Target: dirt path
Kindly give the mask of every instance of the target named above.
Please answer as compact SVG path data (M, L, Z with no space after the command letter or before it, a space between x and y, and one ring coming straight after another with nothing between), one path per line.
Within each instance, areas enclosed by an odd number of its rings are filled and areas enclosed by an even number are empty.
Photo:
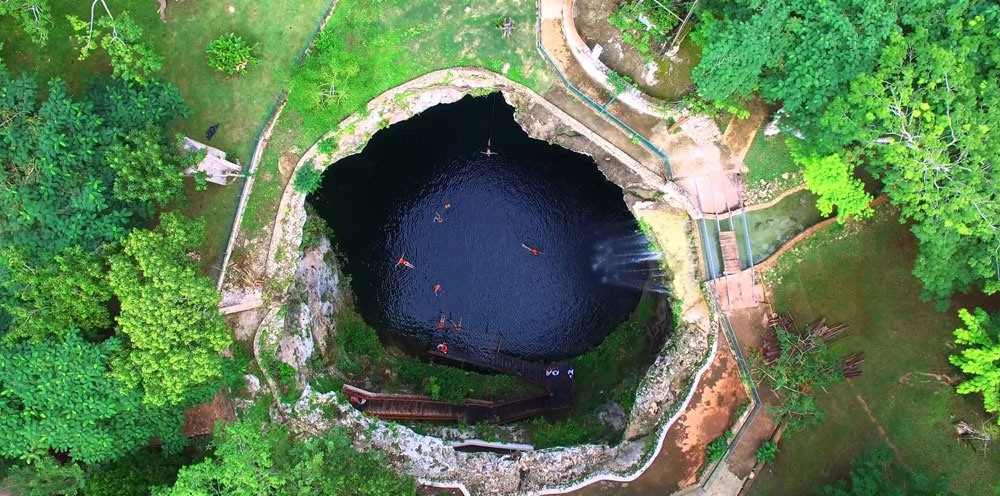
M734 117L730 120L723 136L723 141L730 151L728 159L731 163L726 167L731 170L746 172L746 168L743 163L749 149L760 127L764 122L778 108L766 104L758 97L748 103L749 117L745 119L738 119Z
M861 394L857 392L856 397L870 420L876 427L882 439L887 443L894 453L897 461L902 465L908 469L911 468L905 463L901 452L888 436L886 429L884 427L876 418ZM848 383L852 390L856 390L853 384L849 380Z

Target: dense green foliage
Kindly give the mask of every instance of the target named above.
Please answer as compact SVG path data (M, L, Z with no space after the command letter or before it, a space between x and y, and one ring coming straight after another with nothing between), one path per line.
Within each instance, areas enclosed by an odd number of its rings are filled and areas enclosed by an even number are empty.
M212 41L206 51L209 64L215 69L226 73L231 76L241 75L245 73L248 66L256 66L260 64L260 60L253 54L259 44L251 45L242 38L234 33L227 33Z
M775 330L780 352L779 358L768 364L760 354L752 357L754 374L760 381L767 380L771 389L779 396L779 406L769 407L769 414L783 419L791 430L798 430L821 421L824 414L815 396L818 391L843 379L838 367L837 359L821 340L812 335L801 336L779 327Z
M112 325L107 305L112 295L106 279L104 262L98 256L73 246L56 255L47 263L39 265L22 257L20 253L9 253L7 262L11 278L0 281L0 285L13 296L8 299L0 299L0 304L10 315L10 327L4 338L10 341L25 338L41 341L51 336L58 337L76 328L89 337Z
M15 17L20 21L25 32L29 34L32 41L40 45L45 45L48 39L49 29L52 23L51 12L49 7L48 0L5 0L0 3L0 16L10 16Z
M38 343L25 342L0 346L0 385L4 393L0 397L0 455L12 458L36 459L49 450L68 452L75 460L87 463L103 461L122 456L145 445L152 436L160 436L167 450L176 450L184 443L179 430L182 418L179 410L152 407L144 403L142 393L126 386L108 371L112 357L122 351L121 341L113 338L100 343L89 343L82 340L77 332L68 332L61 340Z
M628 0L617 6L608 19L609 23L621 30L623 41L637 50L648 61L652 60L653 53L663 44L669 40L669 35L680 22L676 17L666 10L668 6L674 8L670 1L657 2L638 0ZM638 19L641 14L653 27L649 29ZM676 11L681 11L681 7L676 7Z
M895 27L897 15L893 3L887 0L833 0L822 2L810 0L775 0L764 3L754 0L737 0L725 4L716 15L709 11L703 16L700 39L705 43L701 61L692 73L699 95L709 100L730 101L749 98L755 91L769 101L781 101L795 124L816 123L828 103L843 91L854 77L871 70L883 44Z
M885 442L866 452L855 461L848 477L816 490L817 496L949 496L954 494L948 488L947 480L941 477L930 478L921 474L913 473L893 462L893 452Z
M380 32L379 24L369 15L342 15L338 7L329 26L320 33L315 42L309 57L292 78L288 106L302 115L307 129L315 131L326 131L312 128L325 120L321 114L348 115L363 106L384 89L386 83L393 85L405 81L406 62L401 35L393 32ZM355 36L345 36L344 32L350 32Z
M33 78L27 76L17 79L11 78L5 66L0 63L0 121L3 131L0 135L0 180L3 184L0 195L0 249L16 248L33 260L57 253L75 244L88 252L121 238L139 215L149 215L142 205L120 200L110 191L115 181L114 170L106 165L105 156L128 132L151 125L164 126L186 112L175 87L154 82L143 88L121 83L95 87L83 101L73 101L61 80L51 82L47 92L41 92Z
M759 462L763 462L765 463L773 461L776 456L778 451L778 447L776 443L766 439L758 448L755 455L755 459Z
M123 242L123 253L112 256L109 280L121 304L121 312L117 319L119 332L126 336L131 349L128 354L116 362L116 371L129 385L142 387L147 402L156 405L184 403L194 389L217 380L222 376L223 357L219 353L231 343L231 337L217 308L220 296L209 279L199 274L199 264L189 256L199 245L204 234L203 223L171 213L161 215L159 226L154 230L133 231Z
M706 462L711 463L722 459L725 455L729 448L728 441L725 436L720 436L709 443L706 448Z
M172 485L175 481L178 470L183 466L186 459L181 455L171 455L165 456L153 449L147 448L115 461L90 467L83 493L87 496L149 496L152 487Z
M5 489L18 496L50 496L54 494L75 495L84 485L84 471L79 465L75 464L60 465L54 458L46 456L30 464L11 468L5 480L0 483L0 489Z
M134 130L127 134L122 142L114 146L107 155L108 166L115 170L116 176L113 190L116 197L125 201L152 202L163 206L184 196L184 167L196 165L196 158L201 158L200 154L182 155L179 143L170 141L160 132L153 127L147 128Z
M132 19L127 12L122 12L115 19L109 15L100 17L90 22L81 20L75 16L66 16L69 23L78 34L74 35L74 40L78 44L80 53L79 60L84 60L95 50L98 44L108 55L113 71L113 77L145 85L149 83L153 74L162 68L163 57L155 52L151 45L142 42L143 31Z
M309 194L315 191L320 186L322 178L322 172L311 164L305 164L295 173L294 184L295 191L305 194Z
M955 343L964 347L959 354L950 356L950 362L960 368L962 372L972 377L956 386L959 394L982 393L985 410L991 413L1000 413L1000 320L977 307L973 314L965 309L959 309L959 316L965 326L954 331Z
M312 439L292 443L289 434L278 425L263 429L252 422L244 421L229 425L213 439L214 453L202 463L182 468L173 487L153 491L156 496L205 496L221 494L236 496L260 496L264 495L305 496L337 495L350 496L398 496L415 495L414 479L397 474L387 467L379 452L359 452L354 450L348 437L341 431L335 430L322 439Z

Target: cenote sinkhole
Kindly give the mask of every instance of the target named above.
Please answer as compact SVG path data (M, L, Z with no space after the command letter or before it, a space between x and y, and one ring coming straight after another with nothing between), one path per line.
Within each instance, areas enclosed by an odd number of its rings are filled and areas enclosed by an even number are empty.
M498 93L431 108L421 114L376 133L361 154L345 158L326 169L321 187L309 200L331 227L360 314L374 328L423 343L442 342L481 357L497 351L533 360L573 357L596 345L632 312L659 265L625 203L622 190L603 176L592 158L529 137L513 119L513 110Z

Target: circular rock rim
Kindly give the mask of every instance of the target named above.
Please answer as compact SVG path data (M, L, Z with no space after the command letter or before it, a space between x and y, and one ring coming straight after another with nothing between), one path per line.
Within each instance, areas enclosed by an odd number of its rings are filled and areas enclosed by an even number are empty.
M698 288L698 241L690 231L678 260L683 260L683 268L670 266L675 279L669 285L682 305L675 334L662 348L640 384L623 441L614 446L590 444L526 452L516 460L506 459L495 453L460 453L439 438L420 435L405 427L363 415L334 393L316 394L308 385L296 405L280 407L286 414L311 420L311 433L334 427L344 428L358 446L382 449L393 468L416 478L423 485L469 491L527 495L562 494L601 481L627 482L636 479L650 466L662 448L667 431L684 410L716 352L718 322L699 290L681 289L677 278L685 279L682 286ZM478 68L453 68L429 73L387 91L368 103L365 116L355 113L316 141L300 158L291 177L302 167L322 164L320 171L344 157L359 152L377 129L409 118L434 105L454 102L466 95L501 92L508 103L516 109L515 118L532 138L553 141L555 135L545 136L544 126L529 130L518 116L526 109L574 129L598 149L614 158L623 173L632 177L625 185L606 171L607 164L596 163L601 172L628 195L637 191L653 192L653 200L634 199L628 206L637 220L642 212L664 212L686 216L687 223L701 215L691 201L678 187L650 171L597 134L530 89L493 72ZM305 217L305 195L294 190L291 179L282 194L266 257L266 276L288 291L300 253L299 248ZM338 149L330 155L318 153L318 143L336 137ZM279 328L274 325L278 312L270 312L258 329ZM686 391L677 391L671 384L690 384ZM290 257L275 258L281 247ZM651 435L656 437L652 449L645 440ZM292 427L302 428L302 421L291 420ZM579 153L589 153L557 143ZM331 420L333 409L341 415Z

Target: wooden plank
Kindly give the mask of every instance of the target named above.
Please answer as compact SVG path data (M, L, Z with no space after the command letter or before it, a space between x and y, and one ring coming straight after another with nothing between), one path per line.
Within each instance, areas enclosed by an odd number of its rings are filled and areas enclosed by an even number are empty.
M733 231L721 231L719 234L719 240L722 251L724 266L724 274L728 275L737 274L742 271L739 256L736 233Z

